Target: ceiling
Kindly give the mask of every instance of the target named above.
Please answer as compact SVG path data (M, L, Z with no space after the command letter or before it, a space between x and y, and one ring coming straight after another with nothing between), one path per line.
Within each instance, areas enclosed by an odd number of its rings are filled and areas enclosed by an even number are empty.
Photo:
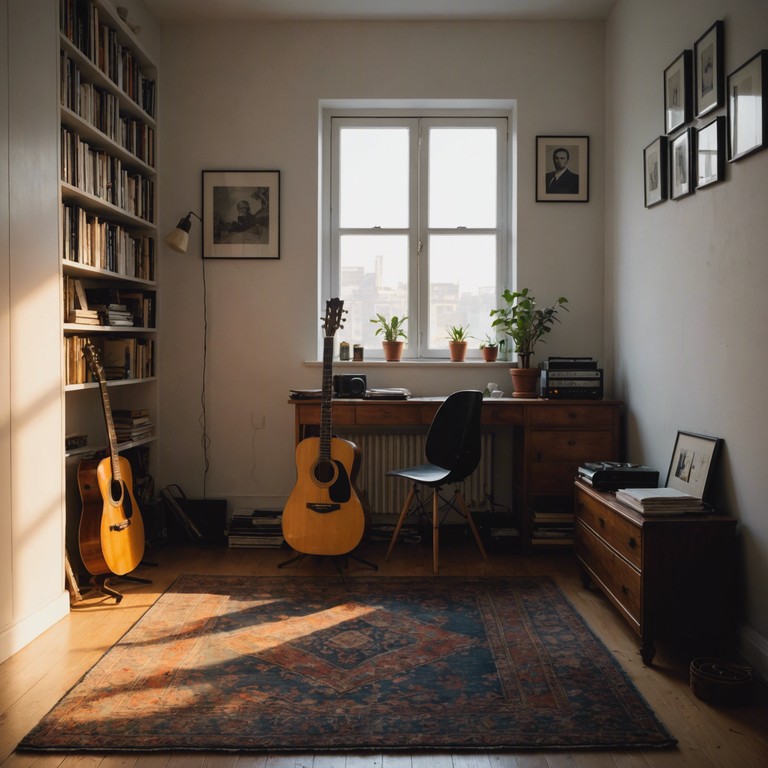
M516 19L539 20L590 20L606 18L616 0L143 0L152 14L162 22L236 21L251 21L263 19L345 20L504 20Z

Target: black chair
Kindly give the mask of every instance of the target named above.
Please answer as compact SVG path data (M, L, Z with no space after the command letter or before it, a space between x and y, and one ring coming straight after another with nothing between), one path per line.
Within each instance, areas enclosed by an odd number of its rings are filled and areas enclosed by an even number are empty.
M426 464L388 471L386 475L405 478L413 482L401 512L386 555L388 561L404 521L410 513L423 510L427 501L420 497L420 485L432 488L433 569L436 574L439 568L439 515L441 498L440 491L444 486L455 484L453 498L447 501L449 510L454 509L464 516L474 536L483 558L488 559L480 537L459 485L464 480L477 468L481 456L480 419L483 395L480 391L469 390L452 393L442 404L435 415L428 431L425 448Z

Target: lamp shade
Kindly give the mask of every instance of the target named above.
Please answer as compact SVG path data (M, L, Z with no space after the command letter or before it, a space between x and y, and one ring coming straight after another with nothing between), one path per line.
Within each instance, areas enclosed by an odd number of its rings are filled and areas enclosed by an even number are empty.
M185 217L181 219L177 225L164 239L164 243L173 250L180 253L186 253L188 248L189 236L188 234L191 228L191 218L193 215L199 218L195 213L189 212Z

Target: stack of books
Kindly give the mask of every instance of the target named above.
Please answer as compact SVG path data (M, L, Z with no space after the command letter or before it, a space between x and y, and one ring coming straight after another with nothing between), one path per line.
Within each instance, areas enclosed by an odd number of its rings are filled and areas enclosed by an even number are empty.
M134 442L148 438L153 435L153 425L147 409L135 409L131 410L113 410L112 412L116 436L118 442Z
M280 548L284 542L282 530L282 513L278 511L256 510L252 512L233 513L227 529L228 546L232 548Z
M690 495L673 488L664 487L660 488L631 488L616 490L616 500L645 515L673 515L705 511L702 499Z
M549 511L533 510L532 521L532 546L565 546L573 544L574 536L574 514L570 511Z

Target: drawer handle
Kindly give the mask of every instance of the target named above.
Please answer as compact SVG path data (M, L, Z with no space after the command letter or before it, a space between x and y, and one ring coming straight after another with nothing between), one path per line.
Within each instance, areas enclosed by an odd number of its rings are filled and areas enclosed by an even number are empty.
M577 445L577 441L575 440L570 440L566 443L570 446L574 446Z
M627 586L623 585L622 586L622 592L624 595L628 595L629 593L629 589Z
M628 543L631 548L636 548L637 544L635 537L630 537Z
M601 528L605 528L605 522L604 518L600 517L599 519L598 517L599 523Z

